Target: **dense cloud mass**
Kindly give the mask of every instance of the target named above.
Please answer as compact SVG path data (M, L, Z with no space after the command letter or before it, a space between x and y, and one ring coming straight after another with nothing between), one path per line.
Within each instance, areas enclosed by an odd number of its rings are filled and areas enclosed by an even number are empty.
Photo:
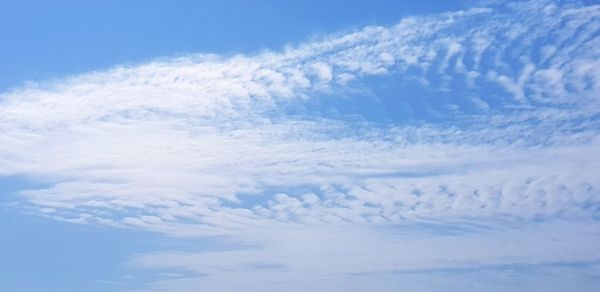
M404 19L392 26L373 26L288 47L280 52L267 51L252 55L200 55L156 60L148 63L90 73L41 84L29 84L0 95L0 175L24 175L43 187L22 191L19 205L54 219L141 229L184 238L220 236L238 248L204 253L165 252L138 256L129 263L136 268L177 268L202 277L187 277L155 283L157 289L198 285L235 290L227 280L234 275L247 279L248 289L277 291L299 277L318 282L297 287L346 291L355 284L346 275L467 267L472 265L541 264L600 260L598 221L600 210L600 5L528 1ZM416 101L404 87L426 88L432 95L419 101L439 105L428 112L430 116L447 114L452 117L441 122L412 120L382 121L355 114L327 115L310 107L318 102L351 106L356 100L377 101L368 88L390 83L400 86L392 98L411 107ZM281 282L265 284L264 274L283 276ZM319 283L319 276L332 280ZM330 262L316 264L326 257Z

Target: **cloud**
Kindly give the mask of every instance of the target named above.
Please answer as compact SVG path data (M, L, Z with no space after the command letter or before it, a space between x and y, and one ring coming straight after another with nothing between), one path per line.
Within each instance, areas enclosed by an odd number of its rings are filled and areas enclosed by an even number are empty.
M201 55L162 59L129 67L117 67L42 84L28 84L0 95L0 175L23 175L49 186L19 192L26 205L53 219L142 229L180 237L217 236L270 248L167 257L165 267L189 258L191 270L202 273L222 259L249 270L259 267L275 271L301 263L304 254L292 255L287 245L306 252L308 264L330 253L336 256L329 270L314 273L357 273L407 269L421 263L423 270L489 261L495 264L540 262L564 249L556 261L585 261L575 246L591 235L589 229L573 234L563 226L557 232L573 240L549 248L532 258L526 257L544 243L532 236L520 244L514 237L554 234L554 225L540 225L539 229L506 231L520 249L502 254L497 235L477 235L468 249L488 245L490 250L463 254L458 252L470 237L457 238L453 248L438 256L430 255L440 248L436 238L406 239L371 231L378 228L443 222L465 227L477 222L494 229L520 222L553 221L586 222L585 228L595 228L600 202L599 114L600 56L598 36L600 5L585 6L578 2L557 5L543 0L514 4L500 4L431 16L407 18L392 26L375 26L288 47L282 51L233 56ZM371 78L386 84L411 84L420 82L436 95L447 94L452 103L439 108L453 108L454 117L440 124L433 121L388 123L345 116L327 117L307 106L316 102L353 103L336 95L350 88L369 88ZM348 252L373 249L351 265L343 260ZM399 250L417 246L422 248L421 261ZM134 260L137 266L152 261L163 262L153 255ZM409 93L398 92L393 98L412 105ZM313 238L314 251L297 245ZM330 243L358 241L346 249ZM305 110L293 115L285 109L295 106ZM280 252L281 261L263 261ZM583 249L596 257L597 249ZM434 104L440 100L432 98L425 101ZM274 238L263 242L257 236Z
M596 264L600 255L597 246L599 240L596 222L554 223L507 229L494 229L482 228L476 232L458 228L452 233L454 226L445 224L429 226L425 225L379 230L367 228L294 228L273 233L261 233L258 239L255 233L247 235L264 244L230 250L195 252L166 251L133 257L128 263L133 270L169 269L188 274L183 277L158 281L148 288L160 291L172 291L194 287L207 287L229 291L244 289L250 291L303 291L307 289L341 291L360 287L359 291L372 289L379 286L380 291L392 291L415 283L415 279L409 280L411 275L423 274L424 279L436 279L436 272L446 272L463 281L479 282L482 287L493 287L495 283L489 278L468 275L468 271L475 270L481 273L503 271L510 274L508 282L499 286L515 285L515 291L526 291L525 287L519 287L518 279L530 277L536 281L543 277L511 272L510 270L527 268L544 269L555 267L578 267L597 276L593 270L589 270L586 266ZM431 283L421 283L414 291L439 291L440 287L433 288ZM257 268L255 263L262 263L272 269ZM446 279L441 283L453 282ZM468 287L467 291L477 291ZM371 277L386 279L375 280ZM581 241L582 236L588 240Z

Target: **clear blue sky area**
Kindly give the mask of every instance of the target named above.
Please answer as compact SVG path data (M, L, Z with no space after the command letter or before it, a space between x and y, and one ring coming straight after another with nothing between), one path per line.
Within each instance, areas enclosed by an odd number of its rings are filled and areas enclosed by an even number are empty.
M390 1L386 0L370 1L296 1L288 2L269 0L247 1L110 1L9 1L0 2L0 33L2 37L0 79L0 88L5 89L19 85L25 81L37 81L125 64L136 63L155 58L190 53L215 53L222 54L255 53L264 49L277 50L287 44L293 44L326 34L372 25L393 24L406 15L437 13L461 7L460 1Z

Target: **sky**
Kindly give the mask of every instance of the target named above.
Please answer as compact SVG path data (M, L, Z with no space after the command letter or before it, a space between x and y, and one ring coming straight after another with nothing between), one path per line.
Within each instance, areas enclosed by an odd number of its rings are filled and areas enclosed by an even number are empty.
M232 1L1 1L0 6L0 291L579 291L596 291L600 284L600 6L596 1Z

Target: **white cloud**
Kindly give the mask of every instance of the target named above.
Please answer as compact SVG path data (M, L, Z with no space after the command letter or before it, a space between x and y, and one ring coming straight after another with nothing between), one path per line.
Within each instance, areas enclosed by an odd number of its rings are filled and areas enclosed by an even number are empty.
M458 131L438 127L417 129L379 129L366 125L346 125L341 121L323 119L271 118L269 112L276 111L281 103L300 102L315 95L324 84L335 89L334 78L344 83L357 76L407 70L411 66L440 62L439 73L444 75L450 60L460 53L468 84L474 85L471 72L487 70L480 63L484 53L511 59L507 43L481 39L485 32L498 31L496 19L508 17L505 27L513 41L528 30L528 38L536 38L520 19L520 30L511 29L512 18L482 8L425 18L409 18L392 27L369 27L356 32L286 49L283 53L266 52L255 56L236 56L226 59L211 55L162 60L133 67L120 67L73 77L50 84L20 88L4 94L0 108L0 126L3 130L0 172L7 174L19 173L51 183L52 187L22 192L36 205L57 210L57 217L92 213L85 219L114 220L99 214L127 213L131 208L177 221L173 214L185 206L215 208L214 213L225 212L222 202L239 202L238 194L258 194L274 189L307 185L315 187L334 186L346 191L362 184L404 185L411 180L421 188L440 188L440 180L465 181L469 193L485 189L499 190L504 183L523 183L523 176L543 180L553 176L565 179L557 184L596 184L592 177L570 177L566 171L552 171L540 166L541 158L560 150L563 158L549 166L564 170L569 163L579 166L578 152L593 153L598 141L584 137L585 144L545 150L534 147L536 139L549 140L557 124L570 125L566 121L596 114L597 106L587 113L577 106L569 112L548 105L516 115L512 112L484 118L498 121L474 123L475 128ZM530 96L566 96L575 104L593 97L599 83L593 76L598 69L595 63L579 64L598 52L579 52L570 46L568 55L555 48L554 56L537 65L529 61L511 72L502 67L488 69L487 75L523 102ZM562 15L569 21L577 14L578 23L560 29L560 35L578 36L584 46L593 40L584 36L593 32L580 27L595 27L597 8L573 9L568 13L547 9L550 25L560 24L554 17ZM594 135L592 123L589 128L561 134L561 144L582 136ZM459 28L469 22L480 23L479 28L465 32ZM562 54L560 67L542 65ZM448 200L443 207L467 212ZM430 212L438 213L432 202L422 202ZM188 214L201 223L208 214ZM433 55L426 45L447 52ZM165 221L144 222L144 226L162 225ZM588 166L591 174L598 166L593 159ZM523 120L536 119L538 125L522 124ZM471 61L464 52L470 50L477 52ZM125 225L141 225L138 221L126 220ZM553 110L560 115L548 116L543 113ZM506 143L528 145L505 148ZM545 34L536 37L548 42ZM354 134L356 126L364 133ZM510 174L501 171L511 168Z
M351 228L290 228L272 233L268 231L250 234L247 238L253 238L262 244L257 247L252 245L232 250L193 252L164 252L135 256L128 262L133 269L170 269L201 276L158 281L151 286L163 291L187 290L198 286L224 291L234 291L242 289L249 291L305 291L309 289L333 291L345 291L352 289L368 275L393 274L393 278L386 281L387 286L381 287L380 291L395 291L404 284L401 280L406 274L425 273L431 278L436 270L458 270L456 277L465 273L459 270L473 268L483 271L497 267L511 267L576 263L592 263L599 259L597 224L593 222L556 222L549 224L507 229L488 229L484 226L473 226L474 231L447 224L397 227L393 229ZM368 285L374 285L378 281L368 281ZM424 286L416 291L428 291Z
M374 26L273 52L227 58L211 55L189 56L85 74L46 84L28 85L0 95L0 175L21 174L50 186L21 192L22 197L46 216L61 220L136 228L185 237L214 235L227 236L236 241L265 245L267 249L169 256L164 265L175 264L202 273L214 265L226 270L235 267L219 266L224 259L236 267L254 263L292 265L308 274L314 262L330 253L334 260L313 273L357 273L407 269L421 263L423 269L460 265L488 260L495 264L539 262L550 256L559 261L586 260L576 247L593 230L598 213L600 181L599 128L600 53L597 48L600 6L579 7L571 3L558 8L541 1L406 19L391 27ZM329 96L374 75L404 82L421 79L432 89L447 89L451 81L463 84L465 95L452 101L453 112L461 113L461 101L474 104L485 111L461 115L447 124L391 125L321 117L316 113L300 117L284 112L287 105L303 105L327 90ZM518 249L503 252L498 235L475 235L469 253L459 253L470 238L449 239L447 253L435 254L442 246L432 238L387 237L370 229L433 222L457 222L460 226L478 223L494 227L521 221L553 220L586 221L584 230L542 225L538 230L505 230ZM567 236L568 241L556 243L541 251L531 247L543 245L535 236ZM135 264L162 263L163 256L153 255L134 260ZM343 256L367 249L372 250L349 262ZM596 249L585 245L581 250L598 257ZM407 254L404 249L422 248L419 253ZM281 258L281 262L260 262L265 258ZM332 243L357 241L346 247ZM346 234L339 226L352 226ZM313 244L308 250L297 243ZM261 242L257 235L273 238ZM306 258L293 252L306 251Z

